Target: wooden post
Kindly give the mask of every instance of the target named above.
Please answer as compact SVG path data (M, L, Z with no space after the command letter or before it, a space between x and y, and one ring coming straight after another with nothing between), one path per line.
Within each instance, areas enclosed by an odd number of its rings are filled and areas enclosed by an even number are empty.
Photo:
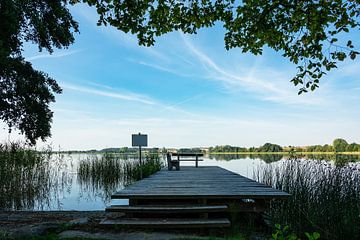
M141 151L141 146L139 146L139 156L140 170L140 179L142 179L142 166Z
M202 205L207 205L207 201L208 203L207 199L198 199L198 203ZM204 219L208 219L208 213L206 212L202 213L200 213L200 218Z

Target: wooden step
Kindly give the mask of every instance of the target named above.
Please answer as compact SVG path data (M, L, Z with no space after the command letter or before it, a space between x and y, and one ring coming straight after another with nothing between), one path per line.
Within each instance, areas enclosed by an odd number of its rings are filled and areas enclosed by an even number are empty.
M141 205L131 206L117 205L113 205L111 206L106 208L107 213L108 212L131 212L136 213L134 212L141 213L198 213L219 212L224 212L228 209L227 205Z
M105 225L112 225L132 227L155 228L203 228L224 227L229 227L231 223L228 219L224 218L214 219L153 219L133 218L129 219L123 218L125 219L106 219L100 222L100 224Z

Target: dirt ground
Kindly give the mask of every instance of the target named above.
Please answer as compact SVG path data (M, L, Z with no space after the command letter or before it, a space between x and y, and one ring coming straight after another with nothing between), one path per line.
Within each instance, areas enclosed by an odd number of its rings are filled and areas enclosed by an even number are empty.
M179 231L145 231L141 229L125 229L110 227L99 226L99 222L106 217L115 217L121 215L121 213L107 213L103 211L14 211L8 212L4 211L0 213L0 240L7 239L30 239L55 233L58 239L76 238L93 239L104 239L113 240L117 239L132 240L139 240L143 239L152 240L189 239L209 239L206 237L201 237L196 234L188 232L185 234Z

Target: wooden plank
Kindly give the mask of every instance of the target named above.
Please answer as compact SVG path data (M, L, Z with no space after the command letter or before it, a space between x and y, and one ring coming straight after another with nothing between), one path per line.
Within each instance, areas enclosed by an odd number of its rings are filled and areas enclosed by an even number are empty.
M113 205L110 207L106 208L107 213L108 212L121 212L154 213L192 213L213 212L222 212L227 211L228 208L227 205L143 205L129 206Z
M156 193L151 195L151 194L131 194L117 195L115 194L110 198L115 199L126 199L130 198L135 199L174 199L196 199L200 198L215 199L224 199L222 200L229 199L266 199L283 198L287 198L288 196L289 195L285 195L270 193L257 194L251 193L247 193L247 192L240 195L231 194L225 195L227 194L218 194L214 195L202 194L181 194L177 193L163 194L159 193L159 194Z
M211 219L154 219L132 218L130 219L113 219L115 220L108 219L101 221L100 224L105 225L114 225L132 227L157 228L202 228L225 227L230 227L230 222L227 218Z
M112 198L119 198L158 199L175 199L178 197L182 199L189 198L189 199L200 198L213 198L217 199L226 198L230 199L243 198L255 198L259 199L264 198L281 198L288 197L289 194L266 185L229 171L219 167L209 166L202 166L198 168L194 167L184 166L181 170L177 172L162 170L149 177L137 182L114 194Z

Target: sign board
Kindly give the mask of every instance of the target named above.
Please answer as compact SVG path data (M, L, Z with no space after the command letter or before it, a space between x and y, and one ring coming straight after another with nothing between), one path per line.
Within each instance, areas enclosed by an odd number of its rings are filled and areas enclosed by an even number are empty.
M138 133L140 134L132 134L132 146L142 146L140 147L144 146L146 147L148 145L147 136L146 134L142 134Z

